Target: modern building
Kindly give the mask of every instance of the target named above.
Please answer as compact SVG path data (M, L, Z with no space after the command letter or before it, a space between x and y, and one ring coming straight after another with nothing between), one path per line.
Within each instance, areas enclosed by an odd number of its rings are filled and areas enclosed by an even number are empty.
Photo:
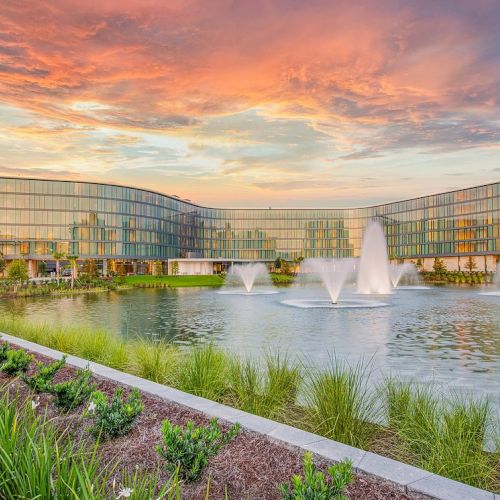
M383 224L387 238L390 258L416 262L419 258L425 269L430 269L435 257L443 258L449 270L464 269L471 256L477 270L494 270L500 254L500 182L363 208L331 209L229 209L203 207L178 197L138 188L87 182L0 177L0 250L8 261L22 256L30 262L30 273L36 274L36 261L51 261L54 250L83 259L96 259L104 273L111 269L124 272L152 273L162 262L167 272L167 261L179 261L179 272L203 274L220 271L233 261L273 261L279 257L288 260L312 257L359 257L364 229L370 220L377 219Z

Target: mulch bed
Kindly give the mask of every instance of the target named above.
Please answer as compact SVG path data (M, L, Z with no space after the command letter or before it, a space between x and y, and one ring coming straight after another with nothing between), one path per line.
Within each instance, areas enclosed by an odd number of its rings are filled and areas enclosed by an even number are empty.
M207 481L210 477L210 498L223 499L226 489L229 499L267 500L280 499L279 484L289 481L293 474L302 474L302 451L275 443L256 433L242 429L235 439L221 449L218 455L210 459L209 467L205 470L200 480L195 483L182 486L182 497L188 499L205 499ZM209 418L201 412L143 393L144 410L131 432L125 436L104 442L99 447L99 452L105 464L118 462L116 477L118 482L123 468L132 471L136 468L153 472L160 470L162 481L169 478L156 452L156 446L161 443L161 422L168 418L172 423L183 425L189 420L204 425L208 424ZM378 500L384 499L395 500L417 499L422 497L405 494L390 483L377 477L357 472L354 482L346 488L349 499ZM52 402L49 394L40 394L38 411L44 412L64 429L69 428L74 437L92 440L88 431L91 425L90 419L82 418L83 407L68 414L62 413ZM0 392L9 387L23 398L33 398L26 385L17 379L8 378L0 371ZM111 396L119 384L94 376L99 389ZM66 366L57 373L54 381L59 382L73 378L76 369ZM54 360L33 352L37 361L50 362ZM324 470L329 463L322 460L316 460L316 465ZM221 427L227 429L230 425L220 421Z

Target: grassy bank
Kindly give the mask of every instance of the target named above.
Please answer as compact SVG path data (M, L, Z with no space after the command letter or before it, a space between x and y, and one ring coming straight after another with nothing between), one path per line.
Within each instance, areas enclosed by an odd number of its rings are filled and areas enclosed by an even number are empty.
M48 296L53 296L72 295L86 293L95 293L116 290L117 286L110 279L92 278L76 279L73 288L68 280L60 280L60 282L36 283L31 282L22 284L21 286L17 286L8 280L0 280L0 297L7 298L39 297Z
M142 288L147 288L180 287L222 286L224 283L224 278L219 275L201 275L162 276L157 276L145 275L143 276L129 276L116 278L115 281L119 286L125 285L126 286Z
M328 369L323 371L308 370L279 355L270 355L259 365L255 361L242 359L210 346L182 350L175 346L162 343L153 344L138 340L125 340L106 331L65 328L30 323L17 318L0 317L0 331L97 362L210 399L308 430L345 443L389 456L468 484L498 492L500 488L500 452L486 453L483 448L487 426L499 430L487 400L454 397L411 384L388 380L375 392L369 388L370 366L360 364L354 367L333 358Z

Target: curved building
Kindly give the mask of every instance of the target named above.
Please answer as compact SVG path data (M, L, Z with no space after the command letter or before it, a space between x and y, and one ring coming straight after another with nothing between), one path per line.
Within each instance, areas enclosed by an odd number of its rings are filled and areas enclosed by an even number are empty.
M77 255L82 259L97 259L105 270L109 264L126 266L127 271L150 272L154 261L166 261L170 259L199 259L213 263L240 260L274 261L278 257L290 260L300 257L354 257L359 255L363 232L368 221L374 218L382 222L386 233L391 259L420 260L428 267L435 256L445 258L448 269L461 268L472 255L478 269L494 269L500 250L500 182L401 201L362 208L334 209L224 209L203 207L189 201L147 190L124 186L86 182L0 177L0 250L8 261L23 255L30 261L49 260L54 251Z

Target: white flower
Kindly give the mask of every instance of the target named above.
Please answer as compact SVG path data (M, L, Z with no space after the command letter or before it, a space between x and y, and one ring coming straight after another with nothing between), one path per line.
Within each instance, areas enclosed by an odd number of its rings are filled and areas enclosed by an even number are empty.
M94 401L91 401L88 407L88 412L95 413L96 405Z
M133 489L129 488L123 488L123 489L119 491L119 493L117 497L117 500L121 498L129 498L131 495L133 491Z
M36 401L34 400L31 401L31 406L32 410L35 410L40 404L39 399L38 397Z

